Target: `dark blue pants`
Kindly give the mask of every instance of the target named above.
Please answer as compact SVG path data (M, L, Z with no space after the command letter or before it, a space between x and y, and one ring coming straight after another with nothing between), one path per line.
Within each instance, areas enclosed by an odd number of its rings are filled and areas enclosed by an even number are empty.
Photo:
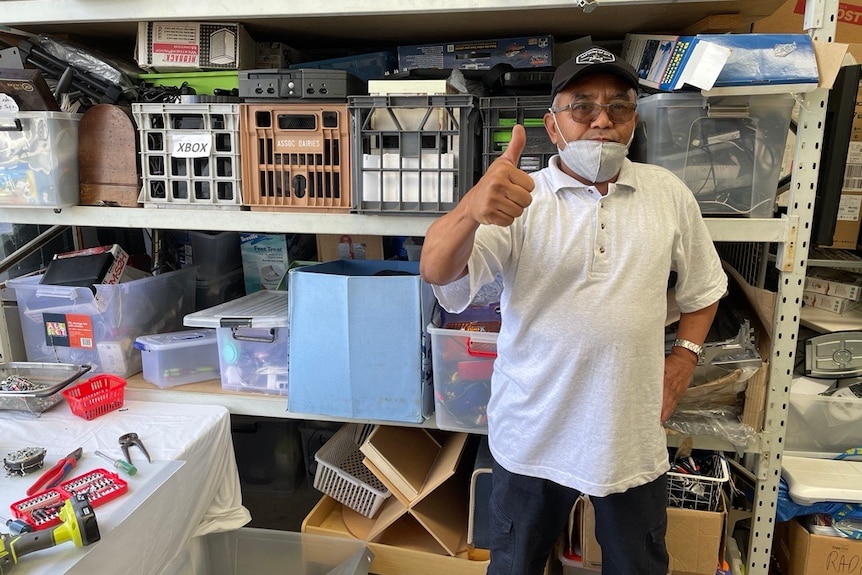
M580 493L551 481L509 473L494 461L490 502L491 562L486 575L541 575L555 543L566 526L571 509ZM661 476L653 482L605 497L590 497L596 516L596 537L602 549L602 575L666 575L668 571L668 557L665 545L667 514L666 475Z

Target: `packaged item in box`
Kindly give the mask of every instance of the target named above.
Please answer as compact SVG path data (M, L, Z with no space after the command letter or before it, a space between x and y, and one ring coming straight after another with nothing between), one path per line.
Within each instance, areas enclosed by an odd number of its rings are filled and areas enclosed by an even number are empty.
M139 199L145 207L222 208L240 209L242 202L239 129L239 104L196 104L132 103L132 111L138 126L141 170L143 183Z
M181 22L143 21L138 23L137 43L135 51L137 63L143 68L163 72L190 70L215 70L222 69L235 70L253 68L256 58L256 45L243 26L237 23L199 22Z
M822 294L857 301L862 297L862 274L849 272L832 268L811 266L807 268L804 286L804 291Z
M843 298L809 291L803 291L802 300L804 305L812 306L813 307L838 314L842 314L857 308L860 306L860 302L853 300Z
M552 36L531 36L510 38L462 41L428 45L398 46L398 63L400 72L415 69L442 69L487 70L499 64L506 64L514 68L532 68L552 66L553 40Z
M212 379L219 378L219 357L215 329L198 329L175 332L140 336L135 341L135 348L141 351L144 379L163 388Z
M78 129L82 115L59 112L18 112L0 114L0 206L49 207L53 208L77 205L80 201L78 159Z
M210 308L186 315L183 321L187 327L215 328L219 355L220 378L223 389L285 395L288 391L288 354L289 350L288 311L288 295L286 291L263 290Z
M638 100L639 122L629 156L632 160L660 165L672 171L688 185L697 200L703 214L731 216L772 217L787 135L795 100L791 94L771 95L704 97L699 92L656 93Z
M195 275L193 267L117 284L96 284L95 293L87 287L45 285L40 283L40 275L8 280L8 285L15 290L28 361L60 362L93 365L93 373L111 373L126 377L142 370L140 354L134 348L134 339L145 334L181 330L183 316L194 311L195 289Z
M249 233L243 232L240 236L240 249L246 294L251 294L260 290L274 290L278 288L289 267L290 261L286 236L281 234Z
M391 95L387 96L355 96L348 98L353 123L352 148L354 160L353 189L359 212L413 213L441 214L452 209L475 181L478 169L474 130L478 121L478 114L474 107L474 97L467 95Z
M331 262L291 269L288 274L290 312L290 378L289 411L300 413L408 422L422 422L433 410L433 390L430 378L430 352L425 331L435 301L429 285L420 280L418 262L367 260L336 260Z
M254 210L295 210L325 212L331 211L346 212L352 208L349 121L347 104L335 103L277 103L241 105L241 145L243 161L243 204Z
M381 78L388 74L397 70L398 64L396 54L390 50L377 52L306 62L291 65L290 68L311 68L344 70L364 81Z
M303 55L300 51L280 42L256 42L256 60L253 68L260 69L272 68L276 69L283 68L287 68L296 64L304 59Z

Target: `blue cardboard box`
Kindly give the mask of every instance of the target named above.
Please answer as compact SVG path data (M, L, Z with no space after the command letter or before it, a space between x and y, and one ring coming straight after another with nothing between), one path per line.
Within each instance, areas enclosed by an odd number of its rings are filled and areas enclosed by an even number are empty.
M441 44L398 46L398 63L400 72L415 69L438 69L487 70L498 64L508 64L515 68L534 68L552 66L553 40L552 36L524 37L450 42Z
M397 57L394 51L380 51L376 52L300 63L291 65L290 68L310 68L321 69L344 70L365 81L383 78L385 75L396 71L398 66Z
M435 301L430 286L420 279L418 262L371 260L337 260L330 262L291 269L288 274L290 347L289 356L288 411L299 413L400 422L422 423L433 411L433 389L430 366L430 347L426 329Z

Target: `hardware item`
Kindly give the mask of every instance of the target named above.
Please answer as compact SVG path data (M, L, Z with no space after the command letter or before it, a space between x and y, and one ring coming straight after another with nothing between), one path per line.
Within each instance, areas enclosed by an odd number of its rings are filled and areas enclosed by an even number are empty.
M86 497L79 496L66 500L59 510L58 515L61 524L52 530L49 536L42 532L37 531L24 533L17 535L4 534L0 535L0 573L8 573L7 566L17 564L23 555L58 545L67 541L72 541L76 546L81 547L87 546L100 540L100 533L93 509Z
M51 468L42 474L39 478L27 491L27 495L32 495L40 491L53 488L61 482L81 457L83 451L80 447L60 460Z
M119 439L119 443L123 452L126 461L130 464L132 463L129 453L129 447L134 445L140 449L146 457L148 462L152 463L151 458L142 442L136 433L128 433L123 435Z
M112 463L114 467L130 476L134 476L137 472L137 468L132 464L126 461L122 460L118 460L114 459L100 451L96 450L95 453L96 455L101 457Z
M820 335L809 338L805 343L805 375L812 377L829 379L855 377L862 376L862 331L840 331Z
M348 95L364 94L366 90L359 79L343 70L307 69L257 69L257 70L239 70L239 97L246 99L258 99L345 100Z
M13 535L29 532L33 532L32 526L20 519L8 519L0 517L0 521L3 521Z
M16 473L22 476L28 473L35 471L43 466L46 449L39 447L28 447L7 454L3 461L4 467L7 471L7 476Z

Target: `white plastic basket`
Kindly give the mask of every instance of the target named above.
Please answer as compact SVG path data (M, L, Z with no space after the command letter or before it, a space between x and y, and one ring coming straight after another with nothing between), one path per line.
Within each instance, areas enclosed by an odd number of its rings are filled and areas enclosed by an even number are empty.
M318 463L314 480L314 488L322 492L364 516L371 518L375 516L384 501L390 496L390 492L382 483L363 463L364 456L359 448L374 428L373 424L360 424L350 423L342 426L315 454L315 459Z
M719 455L715 455L716 463L713 467L713 476L688 474L668 471L668 506L705 511L717 511L719 507L720 495L723 486L729 479L729 466L725 458Z

